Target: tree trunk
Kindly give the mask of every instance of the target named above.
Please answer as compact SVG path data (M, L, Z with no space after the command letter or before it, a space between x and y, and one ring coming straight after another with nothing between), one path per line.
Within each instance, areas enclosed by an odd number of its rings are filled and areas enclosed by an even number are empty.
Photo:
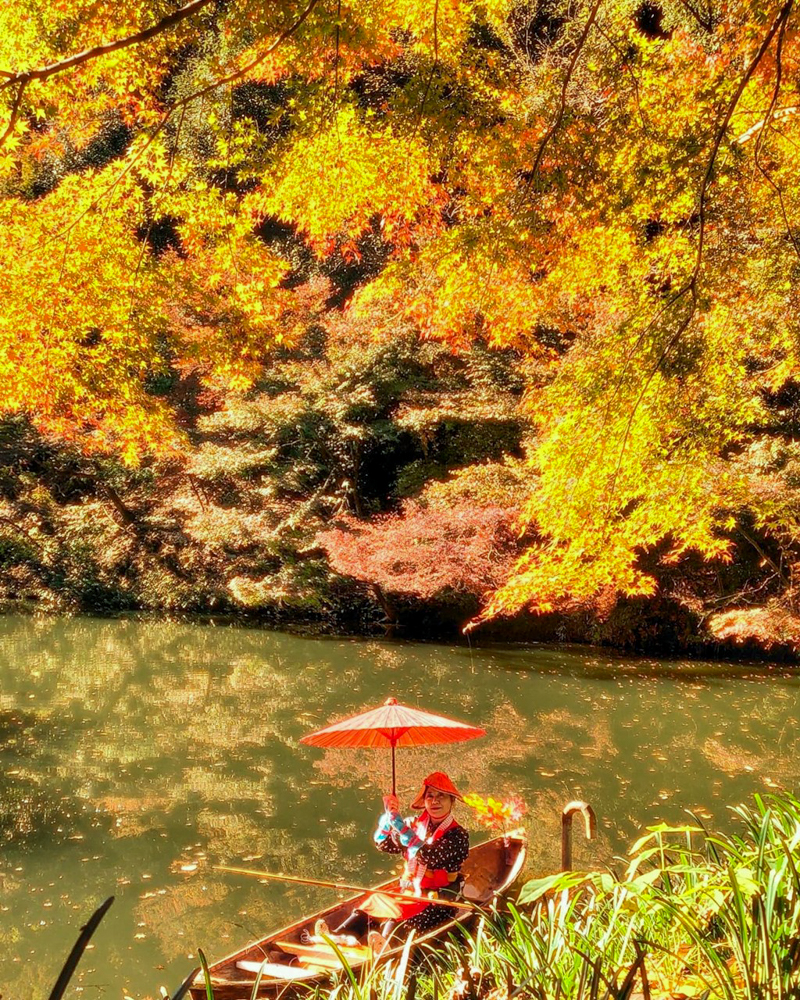
M370 586L374 597L383 611L386 618L384 625L387 633L394 632L400 624L398 615L395 608L379 584L371 584Z
M115 509L123 525L132 529L138 533L138 527L136 518L132 511L127 507L122 499L116 491L109 485L101 480L97 479L97 482L100 488Z

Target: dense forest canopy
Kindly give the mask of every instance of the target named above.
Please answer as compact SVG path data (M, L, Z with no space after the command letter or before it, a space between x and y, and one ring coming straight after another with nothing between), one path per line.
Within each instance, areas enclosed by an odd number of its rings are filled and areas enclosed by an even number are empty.
M800 240L798 11L793 4L696 0L323 0L257 3L243 0L109 4L100 0L24 1L0 12L0 198L6 260L0 276L0 373L4 411L26 416L40 432L87 455L116 455L133 466L149 455L179 456L188 433L164 384L179 375L221 400L243 398L286 353L320 335L340 353L423 339L459 353L488 348L513 356L524 418L535 428L523 480L504 501L527 540L516 564L504 549L485 580L495 589L484 616L554 608L607 593L651 594L656 570L695 553L718 564L731 559L745 529L772 574L759 600L791 600L800 526L796 443ZM460 390L490 406L492 386L469 377ZM477 503L497 511L496 492L481 501L481 465L475 465Z

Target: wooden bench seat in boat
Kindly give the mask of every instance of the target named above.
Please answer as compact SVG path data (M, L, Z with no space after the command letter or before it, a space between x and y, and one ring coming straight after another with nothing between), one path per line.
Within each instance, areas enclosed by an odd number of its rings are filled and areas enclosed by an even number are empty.
M341 963L335 949L328 944L320 943L306 945L301 943L285 940L277 940L274 946L284 952L295 955L302 959L323 964L333 963L332 967L341 968ZM352 967L360 965L372 957L371 949L366 946L337 945L338 949Z
M276 963L263 963L256 961L243 960L236 963L236 967L243 971L256 974L263 972L261 977L288 981L312 978L317 974L316 970L298 965L292 965Z

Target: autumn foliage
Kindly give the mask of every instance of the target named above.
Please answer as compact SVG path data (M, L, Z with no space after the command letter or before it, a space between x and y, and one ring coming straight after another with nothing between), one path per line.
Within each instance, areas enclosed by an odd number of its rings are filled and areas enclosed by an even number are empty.
M469 793L464 798L464 803L474 810L477 821L490 829L501 829L505 831L509 824L518 824L527 811L527 806L520 796L514 795L505 800L498 800L491 796L484 798L476 793Z
M441 341L457 352L477 343L514 351L527 390L520 406L537 431L518 526L508 527L511 512L456 507L448 515L413 507L375 524L351 525L360 542L332 531L328 548L339 571L423 595L448 587L493 591L483 617L555 609L609 592L644 598L658 589L652 558L667 567L698 555L719 565L737 559L744 522L778 550L778 587L790 596L800 555L798 506L768 487L781 468L751 461L765 437L792 440L795 428L780 401L800 379L800 223L798 10L793 1L762 3L484 0L309 0L115 4L37 1L0 12L0 209L6 256L0 274L0 385L4 409L86 454L119 455L131 466L153 453L178 460L188 438L159 384L174 376L195 378L220 396L248 391L309 329L366 330L377 342L410 335ZM537 538L512 565L508 548L494 546L501 526ZM352 279L336 297L319 278L344 273Z
M345 525L321 533L317 540L327 551L332 568L337 572L369 584L376 584L386 592L428 599L447 592L482 597L495 589L505 580L514 561L517 548L513 530L514 511L499 507L483 507L462 503L449 509L425 507L409 501L400 513L382 516L365 523L350 519Z

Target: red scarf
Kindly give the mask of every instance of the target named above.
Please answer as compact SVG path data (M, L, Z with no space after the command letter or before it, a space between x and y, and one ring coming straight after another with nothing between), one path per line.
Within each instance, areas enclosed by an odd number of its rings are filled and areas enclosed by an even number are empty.
M415 881L420 880L422 889L428 890L445 887L454 881L458 875L458 871L450 873L443 869L429 869L416 853L413 858L407 859L403 877L409 881ZM412 825L416 836L426 844L432 844L438 840L450 829L458 824L451 811L429 835L428 830L431 818L425 810Z

